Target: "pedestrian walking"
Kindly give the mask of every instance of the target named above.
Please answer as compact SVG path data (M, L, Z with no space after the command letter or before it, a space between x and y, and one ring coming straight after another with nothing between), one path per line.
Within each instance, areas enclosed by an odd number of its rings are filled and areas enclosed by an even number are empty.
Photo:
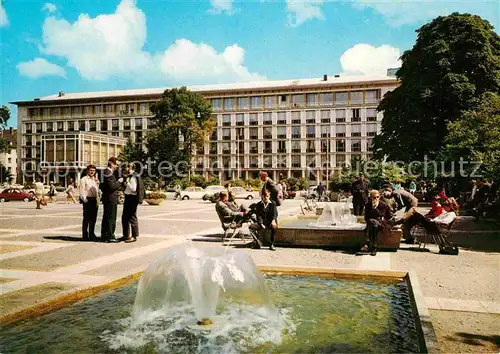
M35 187L35 192L34 190L36 202L36 209L41 209L41 205L44 197L44 185L41 183L40 178L36 178L36 181L34 185Z
M70 180L68 186L66 190L66 204L71 203L75 204L76 203L75 194L75 186L73 180Z

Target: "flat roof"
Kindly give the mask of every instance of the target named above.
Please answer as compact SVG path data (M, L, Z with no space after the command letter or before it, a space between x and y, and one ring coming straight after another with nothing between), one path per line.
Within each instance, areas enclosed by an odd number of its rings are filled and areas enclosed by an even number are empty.
M385 75L372 75L352 76L330 75L325 82L322 77L318 78L273 81L245 82L209 85L187 86L188 89L195 92L206 93L229 92L233 91L252 90L287 89L299 87L318 87L331 85L373 83L398 83L397 78ZM162 87L164 88L140 89L119 90L95 92L69 93L64 92L63 96L58 94L37 98L29 101L18 101L9 103L19 105L23 105L41 102L57 102L77 100L122 97L161 96L166 89L171 89L175 87Z

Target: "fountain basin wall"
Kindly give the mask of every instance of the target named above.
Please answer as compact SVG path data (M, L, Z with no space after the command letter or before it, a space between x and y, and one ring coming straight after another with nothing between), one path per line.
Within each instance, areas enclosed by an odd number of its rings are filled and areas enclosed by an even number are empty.
M275 238L275 244L279 246L314 247L325 247L349 249L359 247L366 243L365 224L356 224L348 227L342 226L324 226L318 227L310 226L317 220L317 216L309 216L283 220L279 222L279 226ZM378 237L378 246L379 250L395 251L399 248L402 234L401 230L395 229L384 233L380 233Z

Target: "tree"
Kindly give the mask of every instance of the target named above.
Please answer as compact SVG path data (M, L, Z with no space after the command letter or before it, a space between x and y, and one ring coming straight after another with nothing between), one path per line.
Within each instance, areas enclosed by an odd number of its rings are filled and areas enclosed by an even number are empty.
M500 77L500 40L494 29L486 20L474 15L454 13L448 16L439 17L417 30L418 36L415 44L411 50L405 51L401 58L402 65L396 74L401 83L399 87L385 95L378 107L378 111L384 111L384 119L382 123L382 133L374 140L375 157L381 158L386 156L391 160L408 161L423 160L424 156L433 159L439 154L447 134L448 124L458 120L464 111L468 111L477 105L480 98L485 92L498 92Z
M171 166L175 166L175 172L179 174L185 173L189 167L192 158L193 148L204 144L215 127L216 122L212 117L212 111L210 102L205 99L202 95L189 91L184 87L164 91L162 100L153 105L151 109L155 116L153 117L155 128L147 135L147 143L149 155L156 163L156 168L162 163L167 163Z
M497 180L500 175L500 94L487 93L482 96L480 105L475 109L464 112L459 120L449 124L448 128L449 133L445 141L446 143L444 153L445 159L455 163L455 169L459 168L457 163L461 158L468 162L475 162L481 164L477 173L489 178ZM468 176L475 168L475 164L468 163L464 165L464 171Z
M5 128L9 119L10 119L10 110L7 106L3 105L0 109L0 130ZM8 149L9 145L7 141L0 136L0 153L4 153L8 151Z
M140 144L136 144L129 138L124 148L120 153L118 157L119 161L130 163L134 162L139 163L143 166L145 165L147 156L145 152Z
M10 171L4 166L0 162L0 183L10 182L11 181L13 176L12 175Z

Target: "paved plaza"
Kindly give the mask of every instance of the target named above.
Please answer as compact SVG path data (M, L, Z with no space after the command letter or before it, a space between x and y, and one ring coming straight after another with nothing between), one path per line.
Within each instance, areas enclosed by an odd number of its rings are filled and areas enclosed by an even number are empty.
M60 201L37 211L34 204L18 202L0 203L0 260L1 313L5 314L14 312L42 301L72 291L108 283L143 270L155 259L163 254L168 247L185 242L192 242L198 245L220 244L221 226L214 210L214 204L202 201L175 201L167 200L160 206L139 206L140 237L136 243L107 244L94 242L83 242L81 238L81 225L82 213L80 204L66 204ZM465 227L453 235L466 243L470 237L468 249L461 249L459 256L438 255L436 246L430 245L431 252L416 252L404 245L396 252L380 252L375 256L356 256L346 252L320 249L278 248L275 253L265 249L257 250L241 248L245 252L249 252L257 265L274 265L341 268L372 270L399 270L410 271L418 283L434 322L440 345L446 348L446 336L460 339L457 333L465 331L464 326L477 335L475 339L482 346L470 344L471 338L463 338L463 348L472 352L484 346L491 349L497 344L500 325L500 304L498 296L500 292L500 256L498 242L480 247L477 241L484 235L489 237L488 231L473 233ZM279 210L281 219L299 214L300 200L288 200ZM116 236L121 237L120 215L123 208L119 205ZM99 236L102 208L100 208L96 231ZM470 317L475 320L471 326Z

